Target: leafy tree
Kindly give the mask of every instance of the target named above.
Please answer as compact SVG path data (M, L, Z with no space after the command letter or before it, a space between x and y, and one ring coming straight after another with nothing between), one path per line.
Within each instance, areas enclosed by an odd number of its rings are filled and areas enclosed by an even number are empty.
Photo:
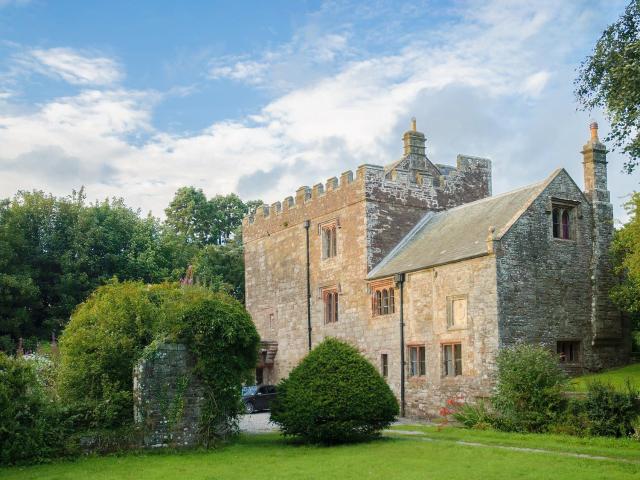
M195 252L178 245L163 242L162 228L158 220L152 217L140 218L139 212L128 208L121 199L113 199L86 205L82 189L68 197L59 198L39 192L21 192L0 204L0 299L0 336L9 335L13 337L37 335L44 337L65 325L74 307L86 298L91 291L114 276L121 279L138 279L148 282L155 282L171 277L176 269L175 262L180 262L182 272Z
M213 217L212 206L201 189L197 189L194 187L182 187L176 192L174 197L170 204L165 210L167 226L171 228L175 233L184 238L185 242L191 244L204 245L213 242L214 238L212 230Z
M594 51L579 67L575 93L579 104L585 109L604 108L611 125L611 132L605 140L629 156L624 166L629 174L637 167L640 157L640 0L632 0L620 18L606 29L596 44Z
M640 329L640 193L635 193L626 206L630 218L627 224L615 232L612 248L613 269L620 279L619 283L612 288L611 295L613 300L622 310L631 314L635 321L635 330Z
M226 291L242 302L244 302L244 262L242 245L232 241L224 245L210 245L206 246L199 251L194 258L193 263L197 283L212 287L215 290L221 290Z
M328 444L366 440L376 436L394 420L398 413L398 404L391 390L379 373L353 346L335 339L327 339L313 349L278 387L278 395L272 407L271 419L280 426L285 435L296 436L307 442Z
M222 245L230 240L235 229L240 226L243 218L248 213L248 207L236 194L231 194L224 196L218 195L209 200L213 217L213 244Z

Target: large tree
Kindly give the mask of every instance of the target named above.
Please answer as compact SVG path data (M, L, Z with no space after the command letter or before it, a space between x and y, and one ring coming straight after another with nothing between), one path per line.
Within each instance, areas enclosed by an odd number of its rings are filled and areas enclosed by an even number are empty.
M190 259L181 258L176 252L184 250L182 246L164 241L159 221L152 217L141 218L138 212L127 207L120 198L86 205L83 190L68 197L59 198L39 192L19 192L15 196L0 203L0 337L49 336L52 330L58 330L65 325L73 309L88 296L91 291L112 277L124 280L133 279L154 282L175 276L175 261L180 261L182 272Z
M636 168L640 160L640 0L632 0L618 20L607 28L597 42L592 55L588 56L579 69L575 93L581 107L588 110L603 108L611 124L611 131L605 141L629 156L624 165L626 171L630 173Z
M640 329L640 193L636 193L628 203L627 208L630 218L628 222L616 232L612 247L614 271L620 276L621 282L615 286L612 292L612 298L620 308L634 316L636 320L635 328Z

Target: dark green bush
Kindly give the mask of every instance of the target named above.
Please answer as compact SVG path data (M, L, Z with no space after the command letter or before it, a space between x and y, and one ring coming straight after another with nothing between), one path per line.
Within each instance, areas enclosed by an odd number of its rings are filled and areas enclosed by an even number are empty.
M315 348L278 386L278 396L272 407L271 420L280 426L285 435L296 436L306 442L330 444L365 440L376 436L394 420L398 413L398 404L389 387L374 367L351 346L335 339L327 339Z
M634 433L634 425L640 415L640 399L638 391L628 384L625 391L621 392L616 390L612 385L605 384L598 382L588 384L587 398L584 402L584 413L588 421L588 430L590 435L624 437Z
M38 461L62 453L64 449L64 439L67 433L67 424L64 417L46 395L36 376L34 365L20 358L9 357L0 352L0 464L12 464Z
M495 426L501 430L531 432L541 432L547 430L550 425L557 421L559 415L564 411L566 401L562 394L567 385L567 377L559 366L557 357L549 351L539 346L524 344L502 350L497 356L497 382L495 395L491 400L497 414Z
M247 370L255 367L259 337L249 315L240 303L228 295L197 286L182 287L176 284L146 285L135 282L113 282L97 289L74 313L60 340L59 390L63 401L71 407L75 424L80 428L101 429L116 428L131 425L133 421L132 388L132 367L152 342L177 342L186 344L196 359L196 372L205 387L206 398L202 421L203 438L207 441L214 440L221 424L233 424L241 409L239 388Z

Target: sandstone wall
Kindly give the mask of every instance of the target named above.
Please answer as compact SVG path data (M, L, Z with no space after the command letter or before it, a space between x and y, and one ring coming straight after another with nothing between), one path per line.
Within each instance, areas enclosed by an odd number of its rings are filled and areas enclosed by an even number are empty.
M295 200L291 197L259 210L253 218L246 218L243 223L243 238L245 246L246 303L263 341L277 341L278 347L273 367L263 369L264 383L274 383L286 376L308 352L306 296L306 250L304 220L309 220L312 337L313 346L329 336L346 340L355 346L375 365L380 367L380 354L389 354L389 385L399 395L399 335L397 314L373 317L370 288L365 279L370 268L390 250L427 211L442 209L438 201L444 201L446 206L483 197L490 193L490 165L488 161L467 159L457 162L462 170L450 167L447 173L453 183L413 182L399 170L390 179L382 167L367 165L359 167L355 175L345 171L340 180L333 178L310 189L302 186L297 192ZM337 256L329 259L322 259L321 224L337 221ZM339 294L339 321L325 325L322 290L329 287L337 287ZM418 400L415 411L435 411L440 397L436 401ZM465 192L465 183L459 180L466 175L470 188Z
M426 345L426 376L410 377L407 364L407 414L411 416L436 416L440 408L446 406L447 400L452 398L472 400L489 395L494 381L495 359L498 349L497 303L495 257L491 255L420 271L407 275L405 299L405 342L407 346ZM442 343L462 343L462 376L444 377L442 366ZM466 321L460 325L447 326L447 305L451 297L466 297L467 309ZM394 369L398 371L399 359L398 347L394 343L395 361ZM405 361L410 362L407 352Z

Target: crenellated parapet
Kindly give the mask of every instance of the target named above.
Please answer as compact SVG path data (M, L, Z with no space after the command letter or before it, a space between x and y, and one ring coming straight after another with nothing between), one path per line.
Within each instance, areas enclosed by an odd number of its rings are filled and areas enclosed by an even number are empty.
M331 212L344 205L364 200L364 172L359 169L355 176L352 171L344 171L339 178L331 177L323 183L316 183L313 187L302 186L297 189L294 196L288 196L281 202L276 202L270 205L261 205L256 211L244 218L243 223L243 238L245 242L266 235L270 235L277 231L292 227L308 219L315 218Z
M491 163L488 159L459 154L455 166L434 164L428 159L424 133L417 132L414 118L410 130L404 134L404 151L401 159L385 167L376 165L366 164L359 166L355 172L345 171L339 177L331 177L323 183L299 187L293 196L286 197L284 201L262 206L243 220L243 237L245 241L270 235L283 229L290 228L305 221L320 218L356 202L365 201L369 204L380 204L378 211L392 219L406 217L404 223L417 220L428 211L447 209L491 195ZM379 234L394 237L404 230L404 225L385 224L378 227L394 229L394 233ZM365 219L372 228L376 223L376 209L371 207L370 218ZM374 245L376 233L370 233Z
M389 169L378 165L365 164L358 167L355 173L351 171L345 171L339 177L331 177L323 183L315 183L313 187L302 186L297 189L294 196L288 196L283 201L261 206L251 215L245 218L243 224L245 241L271 234L282 229L291 227L308 219L312 219L326 215L349 204L362 201L393 203L399 206L410 207L423 213L430 210L440 210L452 207L488 196L491 192L491 161L482 158L458 155L456 166L438 165L438 177L422 170L418 172L400 167L399 163Z

